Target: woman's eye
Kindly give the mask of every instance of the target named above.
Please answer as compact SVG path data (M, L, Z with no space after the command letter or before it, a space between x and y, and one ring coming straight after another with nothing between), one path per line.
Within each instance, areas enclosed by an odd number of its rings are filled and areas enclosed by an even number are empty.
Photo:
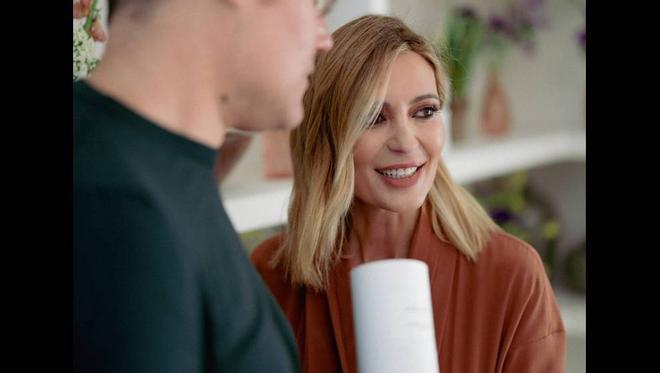
M415 115L416 118L421 118L426 119L431 117L438 111L437 107L431 106L420 109Z
M385 117L381 114L379 114L373 122L371 127L373 127L385 121Z

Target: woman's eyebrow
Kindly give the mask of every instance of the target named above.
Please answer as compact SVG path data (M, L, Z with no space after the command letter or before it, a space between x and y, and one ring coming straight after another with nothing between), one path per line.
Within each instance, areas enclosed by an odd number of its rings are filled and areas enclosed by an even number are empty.
M439 100L439 97L435 94L434 94L428 93L430 94L426 94L415 97L410 103L412 104L423 100L429 98L433 98Z
M421 95L416 97L410 101L410 104L413 104L417 102L421 101L425 99L432 98L439 100L439 97L435 94L430 93L428 94ZM389 107L391 106L387 101L383 102L382 107Z

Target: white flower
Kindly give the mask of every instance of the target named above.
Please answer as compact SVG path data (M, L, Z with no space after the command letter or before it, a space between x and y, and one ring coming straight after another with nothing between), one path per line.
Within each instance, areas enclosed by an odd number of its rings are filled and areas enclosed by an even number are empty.
M93 38L83 29L84 19L81 20L74 20L73 25L73 79L76 80L86 76L95 67L98 62L98 58L95 55L95 47Z

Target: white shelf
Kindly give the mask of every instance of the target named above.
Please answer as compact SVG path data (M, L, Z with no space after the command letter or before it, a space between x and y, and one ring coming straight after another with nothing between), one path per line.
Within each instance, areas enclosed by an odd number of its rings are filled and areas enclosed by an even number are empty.
M586 156L586 138L584 130L560 130L547 133L527 135L518 135L499 140L478 140L456 145L445 158L446 163L453 178L457 183L466 184L519 170L529 169L563 161L584 161Z
M519 170L528 169L564 161L584 161L586 156L586 138L584 130L560 130L541 134L517 135L498 140L477 140L454 145L445 160L452 176L459 184L466 184ZM225 208L237 232L244 232L282 224L286 222L289 198L292 186L292 180L268 180L260 178L245 180L244 184L223 186L221 191Z
M240 233L263 228L284 224L286 221L289 198L293 183L292 179L274 181L270 180L254 180L244 187L236 187L222 188L221 192L226 211L236 230Z

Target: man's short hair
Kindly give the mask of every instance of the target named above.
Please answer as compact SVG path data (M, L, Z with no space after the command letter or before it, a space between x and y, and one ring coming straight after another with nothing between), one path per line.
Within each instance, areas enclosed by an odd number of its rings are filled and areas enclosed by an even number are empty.
M111 18L113 14L113 10L115 10L117 5L118 5L119 0L108 0L108 19L110 19Z
M123 6L130 5L134 6L136 11L131 16L139 16L145 9L159 1L155 0L108 0L108 21L112 18L113 14L116 14L118 9Z

